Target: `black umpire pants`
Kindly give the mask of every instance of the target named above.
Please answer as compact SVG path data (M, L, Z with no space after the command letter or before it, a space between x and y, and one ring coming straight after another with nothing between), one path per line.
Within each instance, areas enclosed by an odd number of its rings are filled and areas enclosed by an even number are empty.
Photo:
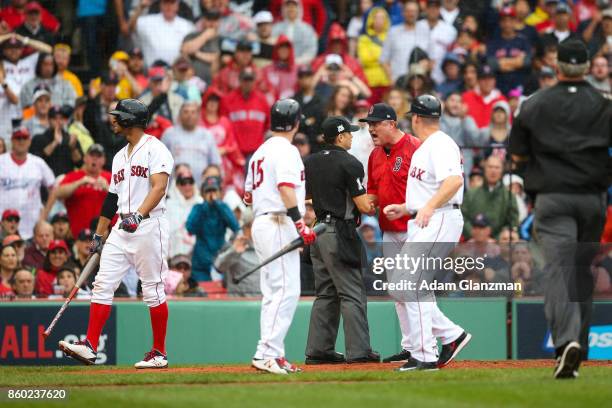
M588 337L592 311L592 302L594 286L591 264L599 248L599 243L605 222L606 210L606 193L585 194L546 193L537 195L535 203L535 217L534 224L536 238L542 246L546 263L546 270L549 278L545 290L545 314L552 333L553 345L558 348L572 341L579 341L585 358L588 354Z
M363 282L362 269L355 267L348 266L340 260L338 248L338 237L336 233L336 228L334 224L328 224L325 232L319 236L311 248L311 256L314 273L316 298L312 308L306 351L306 356L313 357L322 357L334 354L340 319L342 315L347 360L364 357L371 351L367 313L367 300L365 286Z

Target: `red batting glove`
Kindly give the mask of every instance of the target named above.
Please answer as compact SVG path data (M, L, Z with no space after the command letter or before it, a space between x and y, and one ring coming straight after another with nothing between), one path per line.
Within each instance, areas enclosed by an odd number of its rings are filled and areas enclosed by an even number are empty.
M243 198L243 203L247 206L251 206L252 204L252 196L251 192L245 192Z
M298 232L303 240L305 245L310 245L314 243L316 239L316 233L309 227L305 223L302 218L294 223Z

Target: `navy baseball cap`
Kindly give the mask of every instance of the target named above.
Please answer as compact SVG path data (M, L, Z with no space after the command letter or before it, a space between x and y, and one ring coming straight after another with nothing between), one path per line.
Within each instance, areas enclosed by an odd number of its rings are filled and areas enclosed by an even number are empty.
M475 216L472 222L473 227L477 227L484 228L490 226L490 222L488 218L485 214L480 213Z
M390 105L383 103L378 103L371 106L368 112L368 116L358 120L361 122L378 122L388 120L397 121L397 116L395 111Z
M350 132L354 132L360 130L360 126L352 125L345 117L339 116L332 116L327 118L326 118L322 124L322 128L325 140L334 140L339 135L343 133Z
M485 64L485 65L480 66L477 73L478 78L488 78L495 77L495 73L491 66Z
M582 41L578 40L569 40L564 42L563 42L558 45L558 61L560 62L577 65L586 63L589 59L589 55L588 50L586 46Z
M205 192L213 191L217 191L220 190L220 181L219 177L213 176L209 176L203 182L201 190Z

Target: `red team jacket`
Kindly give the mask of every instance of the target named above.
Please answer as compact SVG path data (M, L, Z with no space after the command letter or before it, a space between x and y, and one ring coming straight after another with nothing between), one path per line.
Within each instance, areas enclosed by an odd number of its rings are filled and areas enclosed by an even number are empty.
M382 231L395 232L407 232L407 222L411 218L407 216L391 222L382 212L383 208L390 204L400 204L405 202L407 179L411 161L413 154L420 145L420 140L411 135L405 134L396 144L392 146L388 154L383 147L379 146L374 149L369 156L368 169L368 180L367 193L378 196L379 214L379 224Z
M268 128L269 122L269 112L270 108L267 102L265 95L259 91L254 90L246 99L239 90L235 90L224 97L221 102L221 115L227 116L229 120L233 125L234 133L240 151L245 155L252 153L263 143L264 135Z

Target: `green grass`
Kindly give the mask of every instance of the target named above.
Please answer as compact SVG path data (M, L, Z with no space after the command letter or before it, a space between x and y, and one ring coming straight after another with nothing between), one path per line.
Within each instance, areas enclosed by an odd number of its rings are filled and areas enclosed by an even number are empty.
M8 407L29 406L37 407L50 406L95 408L134 407L262 407L356 408L361 407L378 408L405 407L562 407L607 407L612 399L612 367L584 367L577 381L554 381L549 368L503 369L463 369L434 372L397 373L390 371L305 372L289 376L278 376L256 373L243 373L237 374L208 372L198 373L181 372L113 373L92 375L87 373L99 370L115 370L111 367L0 367L0 387L3 393L0 403L6 402L6 388L42 387L67 388L69 395L67 401L53 403L31 402L11 402Z

